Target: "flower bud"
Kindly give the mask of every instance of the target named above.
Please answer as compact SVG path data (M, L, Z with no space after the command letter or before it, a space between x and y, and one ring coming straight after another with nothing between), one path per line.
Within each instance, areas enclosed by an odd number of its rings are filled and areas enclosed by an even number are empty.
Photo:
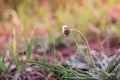
M64 25L62 27L62 34L63 32L64 36L68 36L70 33L70 28L68 26Z

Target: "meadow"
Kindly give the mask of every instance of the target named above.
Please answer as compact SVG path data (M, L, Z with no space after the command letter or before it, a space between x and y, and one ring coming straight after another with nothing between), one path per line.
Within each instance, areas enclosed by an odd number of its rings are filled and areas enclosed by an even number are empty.
M120 80L120 0L0 0L0 80Z

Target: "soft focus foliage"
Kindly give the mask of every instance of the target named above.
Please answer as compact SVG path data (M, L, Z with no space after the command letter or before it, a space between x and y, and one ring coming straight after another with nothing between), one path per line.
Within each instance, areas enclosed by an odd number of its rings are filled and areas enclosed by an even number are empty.
M4 30L6 35L7 34L11 33L11 28L15 28L18 34L23 36L30 36L33 28L36 27L37 27L35 34L36 37L40 35L44 35L48 34L48 32L52 34L61 30L61 25L66 24L74 27L80 30L84 33L86 34L91 33L95 33L96 35L100 35L105 34L114 33L118 36L120 36L118 29L119 29L119 20L120 16L119 15L120 11L119 9L120 1L118 0L113 0L115 1L109 0L102 0L98 1L94 0L75 0L77 1L71 0L50 0L52 1L46 0L5 0L1 0L0 3L1 4L0 9L0 21L1 19L0 26L1 34L4 34ZM107 29L111 28L110 29L110 30Z
M69 68L62 67L62 61L74 54L79 57L77 54L79 53L81 60L84 61L83 58L85 59L89 62L90 60L86 56L85 53L81 54L82 49L79 49L80 44L84 44L84 43L79 35L74 33L70 34L70 38L63 39L63 36L61 34L61 25L67 25L72 29L74 28L83 33L87 38L90 45L90 48L95 50L99 52L101 56L101 54L106 54L111 55L111 53L118 51L117 53L120 53L120 31L119 33L120 27L120 0L0 0L0 80L27 80L22 77L27 77L31 78L34 74L32 69L40 75L37 75L43 79L47 80L53 77L57 80L56 78L67 79L71 79L71 78L75 79L88 80L108 80L119 79L120 69L119 59L112 58L107 56L102 57L97 57L93 55L97 61L99 62L95 61L95 65L99 71L97 71L101 74L96 73L94 68L86 69L88 71L79 72L77 68L74 69L72 63L68 64ZM65 34L69 35L69 27L65 33ZM36 67L36 65L40 65L40 69L38 66ZM35 61L29 61L31 60L37 60ZM46 70L42 68L48 68ZM35 78L30 80L36 80ZM78 52L74 53L76 52L78 48ZM75 61L74 64L78 61ZM85 51L87 50L83 50L83 52ZM75 59L73 59L73 57L71 61ZM86 38L85 39L87 42Z

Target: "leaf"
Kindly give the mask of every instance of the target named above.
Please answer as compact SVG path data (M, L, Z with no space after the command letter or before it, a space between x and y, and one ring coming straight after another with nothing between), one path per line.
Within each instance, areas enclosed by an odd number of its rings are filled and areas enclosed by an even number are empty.
M26 61L28 61L29 60L32 53L32 47L33 39L30 39L29 43L28 44L26 57Z
M13 29L13 35L14 35L12 44L13 52L14 59L17 69L19 65L19 63L17 51L17 45L16 34L14 28Z
M6 72L6 65L5 67L4 63L0 62L0 71L5 72Z
M0 60L1 58L0 63L0 71L5 72L7 71L5 70L7 70L5 65L4 62L4 55L3 57L2 53L0 49Z
M114 70L117 66L118 65L119 65L116 60L119 56L119 54L115 56L117 57L112 60L111 61L108 65L106 69L105 70L106 72L111 73L113 70L114 72Z
M65 79L70 80L101 80L103 79L99 79L91 77L65 77L63 79L67 80Z
M63 67L59 65L55 65L49 64L43 62L37 61L26 61L32 64L37 65L41 67L46 68L54 72L58 77L58 79L63 79L65 77L78 77L82 76L87 77L91 77L88 75L83 73L79 73L72 69L73 68L67 69L66 69ZM96 78L95 80L97 80ZM85 80L85 79L84 78L84 80ZM93 80L94 80L94 79L93 78Z
M13 56L16 57L17 56L16 52L17 52L16 48L17 50L17 45L16 41L17 43L15 36L13 39Z
M66 69L61 66L49 64L43 62L37 61L26 61L32 64L38 65L38 66L46 68L50 70L55 71L58 69L60 70L64 70Z

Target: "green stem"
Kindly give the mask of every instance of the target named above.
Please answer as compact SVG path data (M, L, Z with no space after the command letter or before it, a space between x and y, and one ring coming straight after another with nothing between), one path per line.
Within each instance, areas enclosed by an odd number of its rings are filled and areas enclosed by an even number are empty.
M83 34L83 32L82 34L79 30L73 29L70 30L73 31L74 31L81 35L85 42L87 46L88 50L87 54L89 58L90 58L93 65L97 73L99 74L99 71L98 71L94 61L93 56L92 56L90 51L90 47L86 38Z
M53 64L56 64L56 59L55 48L55 44L53 42L52 50L52 54L53 60Z

